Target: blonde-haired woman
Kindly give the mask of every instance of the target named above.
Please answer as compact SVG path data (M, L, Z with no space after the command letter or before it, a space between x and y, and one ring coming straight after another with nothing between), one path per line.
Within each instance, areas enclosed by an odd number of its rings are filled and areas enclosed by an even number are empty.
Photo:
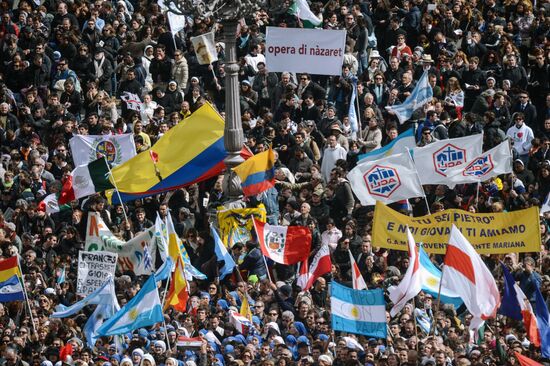
M98 95L99 104L98 117L104 117L108 120L112 121L116 121L118 118L118 113L115 102L114 98L111 98L108 93L104 91L100 91Z
M459 118L461 118L461 112L464 105L464 92L461 88L460 83L456 77L450 77L447 83L445 100L444 101L446 110L449 110L455 108Z

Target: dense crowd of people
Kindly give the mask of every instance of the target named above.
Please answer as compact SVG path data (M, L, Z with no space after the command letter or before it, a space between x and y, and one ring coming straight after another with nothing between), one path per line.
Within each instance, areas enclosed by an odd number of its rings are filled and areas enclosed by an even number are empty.
M75 293L78 251L83 249L88 212L98 212L114 234L126 241L153 224L157 211L171 216L193 264L199 271L216 254L208 228L212 210L226 200L219 179L212 179L169 193L111 206L101 195L74 202L56 214L46 214L38 205L47 195L57 192L75 167L68 142L71 136L132 133L138 153L147 150L170 128L187 120L203 103L211 103L223 116L225 99L225 49L221 25L209 17L187 17L187 26L174 37L159 4L151 1L1 1L0 50L0 254L2 258L19 256L34 325L24 301L0 304L0 366L184 366L217 366L486 365L518 365L514 351L544 363L540 349L528 341L523 323L501 316L488 320L482 338L474 340L468 330L470 315L463 307L457 309L422 292L393 319L387 312L388 338L378 339L331 330L330 281L351 285L350 249L370 290L398 283L408 267L408 253L386 250L371 240L373 207L360 206L345 175L357 164L358 156L386 145L408 128L415 127L418 147L440 140L483 133L484 151L508 139L514 152L513 173L482 183L478 195L476 185L424 186L426 197L390 206L415 217L450 207L477 212L503 212L541 205L550 191L550 2L546 0L460 0L431 2L426 0L324 1L309 4L324 29L346 29L346 51L341 76L332 76L270 72L265 58L266 26L303 27L302 21L288 12L273 15L264 9L242 20L236 35L244 142L254 154L270 147L276 152L276 187L246 201L251 207L263 202L270 224L309 226L312 233L312 258L324 244L330 247L333 271L317 280L308 292L296 286L296 266L271 264L269 277L256 241L236 244L229 250L239 265L239 272L221 281L215 276L189 282L188 312L165 311L165 323L125 335L122 339L103 337L94 345L86 344L82 328L94 307L64 320L49 318L57 305L70 305L79 300ZM541 218L541 252L483 257L501 287L503 282L498 260L503 260L533 303L536 286L550 304L549 214ZM423 71L428 69L433 98L402 125L385 107L402 103L410 95ZM218 61L201 66L189 38L215 30ZM119 271L114 282L121 307L137 293L145 277ZM228 311L238 311L245 295L251 304L253 327L242 335L228 319ZM119 98L127 92L138 95L143 103L139 112L128 108ZM177 347L179 337L203 337L201 347ZM357 104L360 128L353 132L348 114L351 105ZM353 78L357 78L357 99L351 101ZM60 354L71 343L72 355ZM442 257L431 257L439 266Z

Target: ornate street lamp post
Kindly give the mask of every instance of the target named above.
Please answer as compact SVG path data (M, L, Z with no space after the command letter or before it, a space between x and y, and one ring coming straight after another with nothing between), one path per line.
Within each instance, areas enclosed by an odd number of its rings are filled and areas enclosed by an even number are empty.
M228 155L224 161L227 168L225 173L223 187L228 200L225 204L227 208L234 208L243 207L241 183L239 177L230 169L242 163L243 159L240 155L244 138L241 122L241 115L239 95L239 85L238 74L239 68L236 51L236 32L240 19L247 17L262 9L269 9L270 13L280 13L290 5L290 0L214 0L210 1L196 0L164 0L165 6L172 12L179 15L192 15L198 17L212 17L223 25L223 34L226 54L225 67L226 76L225 81L225 116L224 145Z

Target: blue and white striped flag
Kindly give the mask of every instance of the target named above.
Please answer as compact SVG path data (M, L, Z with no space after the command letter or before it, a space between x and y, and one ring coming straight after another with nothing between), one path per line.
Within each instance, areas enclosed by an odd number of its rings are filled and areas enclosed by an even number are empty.
M357 80L356 76L351 78L352 86L352 93L349 107L348 116L351 127L352 132L356 132L359 130L359 126L356 108L357 86Z
M332 326L334 330L344 331L350 333L360 334L372 337L383 338L387 338L387 327L384 294L383 289L367 290L355 290L339 284L333 281L331 285Z
M215 252L218 262L224 261L224 265L219 271L219 275L220 279L224 279L227 275L232 273L236 265L235 261L221 240L216 230L212 224L210 227L213 238L214 238Z
M409 120L415 110L421 107L432 99L433 95L432 87L429 85L428 76L428 70L425 70L412 92L403 103L398 105L386 106L386 109L396 115L400 123L402 124Z
M97 331L100 336L115 335L127 333L139 328L151 326L164 320L163 313L157 288L157 282L155 275L151 275L142 288L123 308L105 322Z
M64 266L59 270L59 274L57 280L57 284L61 284L65 282L66 280L66 271Z
M93 347L96 341L99 337L96 330L103 324L104 320L112 316L120 310L115 291L113 278L110 276L102 285L92 293L82 300L68 307L59 304L56 308L56 312L50 316L54 318L64 318L75 314L88 305L96 304L98 305L92 315L86 323L83 329L89 347Z
M411 128L405 131L400 134L386 146L376 149L364 154L358 155L358 164L364 161L372 161L376 160L396 154L404 153L408 153L412 149L416 147L416 142L414 136L414 128Z

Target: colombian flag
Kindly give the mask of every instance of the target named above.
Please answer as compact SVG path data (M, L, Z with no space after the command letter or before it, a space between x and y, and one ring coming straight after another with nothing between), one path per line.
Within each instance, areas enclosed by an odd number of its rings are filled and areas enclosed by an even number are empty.
M20 300L24 300L23 290L21 284L21 275L19 269L17 257L12 257L2 261L0 261L0 302L7 302Z
M242 163L233 169L240 178L241 179L243 192L245 196L251 196L256 195L270 188L274 187L274 169L275 157L271 148L267 151L261 152Z
M112 169L111 182L119 191L122 201L127 201L177 189L219 175L225 167L223 161L227 155L224 145L223 137L224 133L224 121L211 105L206 103L189 117L185 123L180 123L172 128L155 143L154 148L155 162L151 158L150 148L122 164ZM113 202L118 201L118 195L113 193L112 198Z

